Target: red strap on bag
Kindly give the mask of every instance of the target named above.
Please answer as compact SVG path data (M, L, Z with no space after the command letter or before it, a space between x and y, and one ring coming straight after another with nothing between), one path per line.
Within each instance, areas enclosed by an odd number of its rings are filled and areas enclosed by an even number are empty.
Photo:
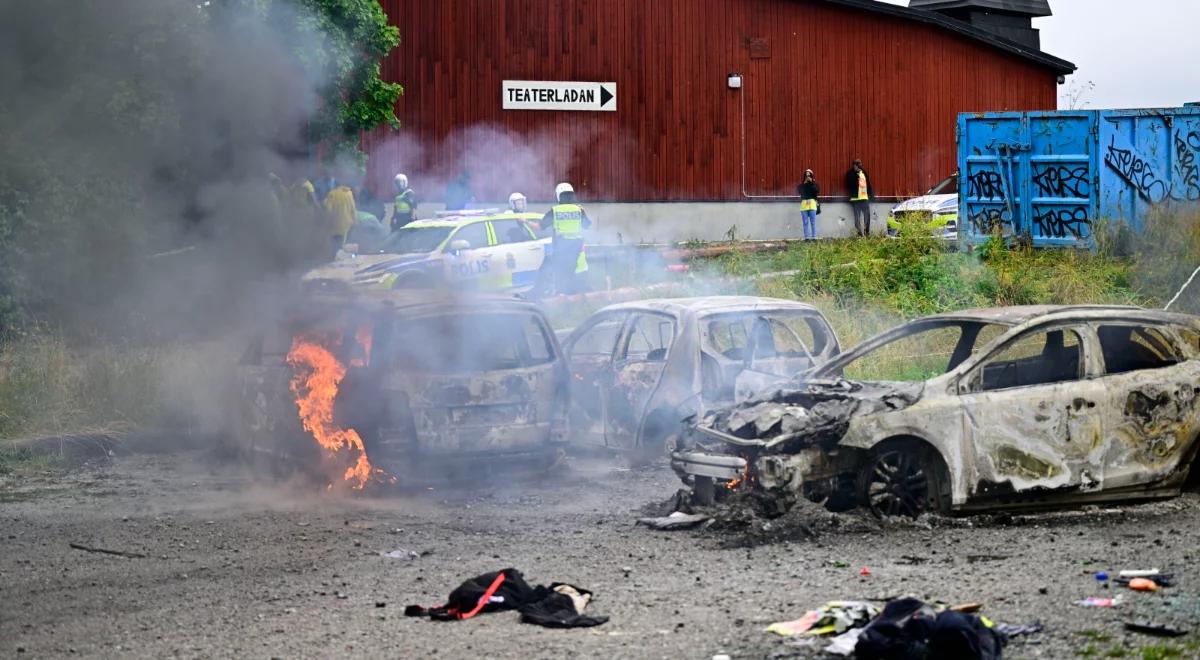
M463 620L471 618L478 614L490 601L505 579L505 575L501 571L490 585L472 610L466 613L455 613L458 619Z

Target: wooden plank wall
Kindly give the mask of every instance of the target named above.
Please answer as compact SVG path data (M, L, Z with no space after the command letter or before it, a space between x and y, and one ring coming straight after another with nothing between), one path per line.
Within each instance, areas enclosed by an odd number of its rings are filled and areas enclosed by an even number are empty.
M380 0L393 23L400 27L403 43L384 63L384 77L403 84L407 92L398 104L401 130L380 129L365 137L375 184L384 187L395 171L407 171L426 199L439 199L445 182L465 169L473 173L472 185L480 199L503 199L516 188L535 200L549 200L556 180L572 180L583 199L617 201L743 200L743 150L746 195L792 194L803 168L812 167L829 195L843 195L843 177L853 157L862 158L882 197L920 193L955 169L955 119L958 112L1055 109L1057 75L1039 65L935 27L812 0ZM618 112L502 111L501 84L504 79L614 81L618 84ZM751 58L750 39L765 40L769 58ZM726 74L743 73L743 90L727 89ZM746 138L742 139L743 102Z

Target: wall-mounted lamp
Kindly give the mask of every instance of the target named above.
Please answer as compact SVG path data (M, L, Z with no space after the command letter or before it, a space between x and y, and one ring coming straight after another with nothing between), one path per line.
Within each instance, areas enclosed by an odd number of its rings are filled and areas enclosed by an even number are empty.
M727 84L730 89L740 89L742 86L742 75L738 73L732 73L727 75Z

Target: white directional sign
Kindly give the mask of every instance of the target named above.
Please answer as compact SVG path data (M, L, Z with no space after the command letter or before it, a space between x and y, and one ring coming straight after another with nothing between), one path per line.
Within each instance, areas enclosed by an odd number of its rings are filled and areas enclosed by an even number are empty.
M526 81L507 81L503 82L503 109L508 110L608 111L615 111L617 107L615 82Z

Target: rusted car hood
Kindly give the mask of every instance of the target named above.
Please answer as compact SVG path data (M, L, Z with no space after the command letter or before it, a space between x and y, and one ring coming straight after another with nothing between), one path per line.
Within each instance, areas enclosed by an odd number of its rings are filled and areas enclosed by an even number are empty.
M802 384L791 383L771 389L735 405L710 413L695 427L698 432L736 446L752 446L787 451L816 444L830 448L842 439L853 416L907 408L921 398L924 383L878 382L861 382L838 379L809 381Z

